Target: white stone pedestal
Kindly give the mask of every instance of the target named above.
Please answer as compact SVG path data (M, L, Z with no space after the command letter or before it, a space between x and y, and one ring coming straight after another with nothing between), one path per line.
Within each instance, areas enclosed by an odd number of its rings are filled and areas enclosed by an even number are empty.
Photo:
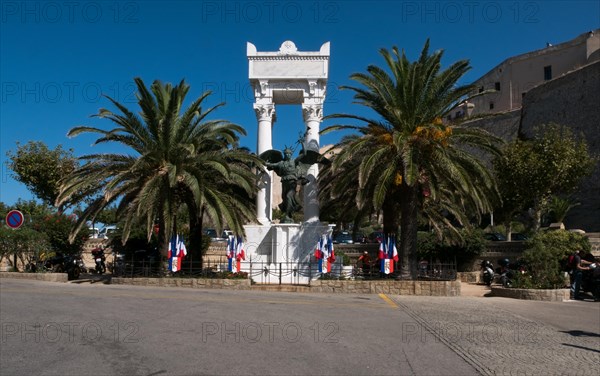
M257 225L248 225L244 226L246 234L245 250L246 260L242 265L242 271L252 273L251 277L256 283L277 284L308 284L310 280L318 277L318 266L314 258L314 251L321 236L332 230L327 224L317 223Z

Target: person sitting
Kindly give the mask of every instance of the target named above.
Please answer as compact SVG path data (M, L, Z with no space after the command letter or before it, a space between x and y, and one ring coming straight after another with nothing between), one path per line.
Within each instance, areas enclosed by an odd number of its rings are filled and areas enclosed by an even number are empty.
M372 263L371 258L368 252L364 251L363 253L358 259L357 263L362 263L361 268L363 272L363 274L368 274L370 271L371 265Z

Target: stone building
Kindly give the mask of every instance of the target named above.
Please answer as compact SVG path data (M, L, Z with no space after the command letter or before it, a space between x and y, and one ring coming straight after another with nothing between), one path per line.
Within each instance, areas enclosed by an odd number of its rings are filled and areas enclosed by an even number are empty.
M474 82L479 92L490 91L492 93L474 98L470 103L468 110L472 116L482 114L497 113L509 111L521 108L525 93L539 85L562 76L600 59L600 29L584 33L569 41L555 45L548 44L546 48L508 58ZM462 114L468 114L463 107Z
M512 141L519 137L532 137L537 126L553 122L570 128L575 135L581 135L585 138L591 153L600 156L600 29L580 35L573 40L540 50L509 58L476 81L477 85L484 90L499 89L495 92L478 97L467 105L463 105L458 116L478 116L472 120L468 120L465 124L481 127L501 137L507 141ZM581 204L570 211L565 221L566 227L583 229L587 232L600 232L600 164L597 163L591 177L582 182L579 190L573 199ZM457 114L452 114L455 119Z

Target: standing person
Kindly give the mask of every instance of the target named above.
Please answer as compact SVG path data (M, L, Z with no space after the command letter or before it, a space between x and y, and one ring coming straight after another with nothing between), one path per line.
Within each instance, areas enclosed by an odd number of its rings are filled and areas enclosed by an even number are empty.
M583 275L583 270L590 270L589 265L593 264L588 261L581 258L579 249L574 254L574 268L572 274L571 295L571 299L576 300L583 300L583 298L579 295L581 287Z

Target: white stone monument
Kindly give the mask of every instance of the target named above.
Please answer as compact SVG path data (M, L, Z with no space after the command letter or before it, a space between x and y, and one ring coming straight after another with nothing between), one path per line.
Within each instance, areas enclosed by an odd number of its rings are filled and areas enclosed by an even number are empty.
M284 41L278 52L258 52L253 43L247 43L247 55L249 62L249 77L255 96L254 109L256 113L258 124L257 155L272 149L272 129L276 119L275 105L301 105L306 129L304 144L307 149L319 152L319 132L322 119L328 73L330 50L329 42L323 44L319 51L298 51L293 41ZM304 187L303 205L304 209L304 220L302 224L272 224L272 191L273 173L264 169L260 178L256 206L259 225L246 225L246 244L248 259L277 268L279 264L308 263L318 240L321 235L331 231L329 227L319 221L319 209L317 180L318 176L318 163L309 168L307 176L308 182Z

